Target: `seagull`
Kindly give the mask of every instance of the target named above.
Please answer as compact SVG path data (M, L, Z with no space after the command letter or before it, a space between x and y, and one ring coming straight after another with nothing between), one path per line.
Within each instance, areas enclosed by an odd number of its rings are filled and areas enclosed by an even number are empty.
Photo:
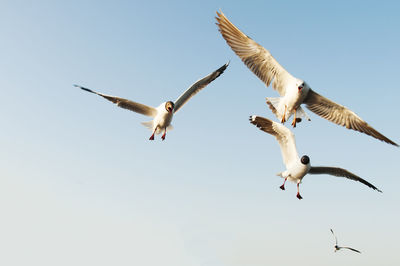
M163 130L162 140L165 140L167 129L171 131L172 127L171 122L174 114L192 97L221 75L225 70L229 64L229 62L205 77L197 81L186 90L183 94L179 96L175 102L171 101L163 102L156 108L132 101L127 99L106 95L78 85L74 85L74 86L86 91L96 94L114 103L118 106L153 118L153 120L141 123L153 132L149 140L154 140L154 134L160 134Z
M287 121L292 115L295 115L291 126L296 127L296 123L301 121L304 118L310 121L310 119L300 105L305 104L307 108L316 114L332 122L350 129L364 133L380 140L396 146L400 146L386 137L373 128L354 112L347 108L328 99L313 91L306 82L293 76L278 63L271 53L242 32L233 24L232 24L222 12L217 12L216 23L223 37L231 48L251 71L264 82L267 87L272 83L272 88L279 93L281 97L273 98L266 98L269 107L279 120L283 123Z
M338 244L337 239L337 238L334 233L332 229L330 229L330 230L333 235L335 239L335 243L334 250L336 252L340 250L341 249L348 249L358 253L362 253L361 252L357 250L350 247L341 247L336 244Z
M250 122L255 125L261 130L275 136L280 146L281 151L286 170L276 175L284 178L284 182L280 188L285 191L285 184L287 180L297 183L297 199L302 199L299 190L299 185L306 174L327 174L340 177L344 177L354 181L358 181L377 191L382 192L372 184L352 173L344 169L335 167L314 167L310 165L310 159L306 154L300 158L297 151L294 134L286 127L280 123L274 122L266 118L254 115L250 117Z

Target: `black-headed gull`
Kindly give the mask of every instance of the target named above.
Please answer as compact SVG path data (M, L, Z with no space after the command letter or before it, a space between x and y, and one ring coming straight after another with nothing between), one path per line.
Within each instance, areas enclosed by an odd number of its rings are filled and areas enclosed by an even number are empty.
M341 249L348 249L358 253L362 253L361 252L353 248L349 247L342 247L338 246L338 243L337 238L332 229L330 229L330 230L333 235L335 239L335 243L334 250L336 252L340 250Z
M197 81L186 90L183 94L179 96L175 102L171 101L163 102L156 108L135 102L122 98L111 96L96 92L87 88L77 85L73 85L86 91L99 95L121 107L153 118L153 120L141 123L154 132L149 139L154 141L154 134L160 134L163 130L162 140L164 140L166 135L166 131L172 129L171 122L174 114L192 97L223 73L229 64L229 62L207 76Z
M398 146L397 144L383 135L373 128L366 122L351 110L324 97L313 91L306 82L293 76L280 65L271 54L271 53L242 32L226 18L225 14L217 12L217 24L223 37L231 48L241 59L251 71L265 83L267 87L272 83L273 89L277 90L281 97L275 98L267 98L267 103L272 111L283 124L288 119L294 114L294 118L292 124L294 128L297 122L301 121L302 117L310 120L305 111L301 108L301 104L306 104L307 108L316 114L332 122L350 129L361 132L393 145Z
M377 191L382 192L372 184L345 169L333 167L312 167L310 164L310 158L306 155L299 157L296 147L294 134L289 129L283 125L263 117L253 115L250 118L250 122L255 125L261 130L275 136L280 146L281 151L286 170L276 175L284 178L284 182L280 189L285 190L284 184L288 180L297 183L297 198L302 199L302 198L299 192L299 185L306 174L327 174L350 179L356 181L358 181Z

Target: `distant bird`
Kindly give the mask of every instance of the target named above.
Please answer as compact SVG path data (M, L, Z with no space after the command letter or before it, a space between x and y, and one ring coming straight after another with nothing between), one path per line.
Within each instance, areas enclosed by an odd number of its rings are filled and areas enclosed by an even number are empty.
M336 237L332 229L330 229L330 230L333 235L335 239L335 243L334 250L336 252L340 250L341 249L348 249L358 253L362 253L361 252L357 250L350 247L342 247L338 246L338 242Z
M255 125L261 130L275 136L280 146L281 151L286 170L276 175L284 178L284 182L280 188L285 191L284 185L287 180L297 183L297 198L302 199L299 190L299 185L306 174L327 174L350 179L356 181L358 181L377 191L382 192L372 184L352 173L342 168L330 167L312 167L310 164L310 158L306 155L299 157L296 147L294 134L289 129L283 125L263 117L253 115L250 118L250 122Z
M217 25L223 37L231 48L241 59L251 71L265 83L267 87L272 83L272 87L277 90L281 97L275 98L267 98L267 103L274 114L283 123L287 120L294 114L292 125L294 128L297 122L300 122L302 118L310 119L301 107L301 104L306 104L307 108L318 115L332 122L350 129L361 132L393 145L398 146L397 144L377 131L351 110L324 97L313 91L306 82L293 76L280 65L271 54L270 52L247 36L228 20L224 14L217 12Z
M172 127L171 122L174 114L192 97L221 75L225 70L229 63L229 62L207 76L197 81L184 92L175 102L171 101L163 102L156 108L135 102L122 98L111 96L96 92L87 88L77 85L73 85L86 91L99 95L123 108L148 116L153 118L153 120L141 123L154 132L149 139L154 141L154 134L160 134L163 130L162 140L165 140L167 129L171 131Z

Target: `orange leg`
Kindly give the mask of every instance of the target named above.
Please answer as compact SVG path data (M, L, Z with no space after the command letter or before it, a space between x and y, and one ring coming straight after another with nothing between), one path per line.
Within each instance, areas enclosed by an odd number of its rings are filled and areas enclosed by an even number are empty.
M294 118L292 124L292 125L295 129L296 125L296 119L297 121L296 117L296 113L297 109L293 110L295 111L294 114Z
M281 121L282 124L286 122L286 118L285 117L287 109L287 107L285 104L285 110L282 118Z

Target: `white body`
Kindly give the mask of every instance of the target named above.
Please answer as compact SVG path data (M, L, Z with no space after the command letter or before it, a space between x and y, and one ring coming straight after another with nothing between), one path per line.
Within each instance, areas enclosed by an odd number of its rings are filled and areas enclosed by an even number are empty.
M157 134L164 132L164 129L170 130L173 128L171 124L173 117L174 112L168 112L165 108L165 106L166 102L162 102L156 109L158 114L154 117L154 119L148 122L143 122L142 124Z
M282 97L276 98L267 97L267 101L268 101L273 105L276 110L275 115L280 121L284 115L287 121L294 113L296 110L296 116L299 117L305 118L308 120L310 120L306 113L301 107L301 105L306 97L310 89L308 85L303 81L299 79L292 79L287 85L285 89L286 93ZM299 86L304 86L300 92L298 89Z
M303 177L307 174L311 167L310 162L306 165L302 164L299 158L298 160L291 163L290 165L286 166L288 168L283 172L279 173L278 176L282 176L281 177L293 182L297 183L301 183Z

